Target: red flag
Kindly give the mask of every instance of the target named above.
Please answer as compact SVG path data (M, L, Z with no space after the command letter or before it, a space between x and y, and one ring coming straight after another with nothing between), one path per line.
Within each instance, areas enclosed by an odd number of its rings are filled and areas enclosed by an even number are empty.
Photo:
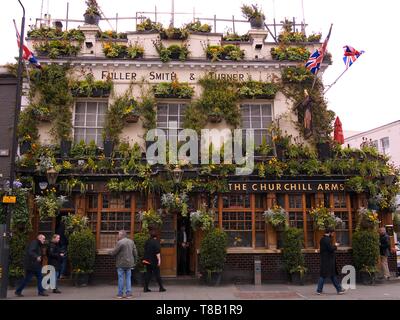
M344 137L343 133L342 124L339 118L340 117L337 117L334 124L334 141L338 142L340 144L344 144Z

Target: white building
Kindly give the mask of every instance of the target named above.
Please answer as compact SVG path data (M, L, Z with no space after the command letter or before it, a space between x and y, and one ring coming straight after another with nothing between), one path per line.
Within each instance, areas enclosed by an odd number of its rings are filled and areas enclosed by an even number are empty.
M400 120L398 120L393 122L373 129L350 136L345 138L345 145L349 145L350 147L354 147L359 148L362 142L366 139L374 144L381 153L388 155L396 166L400 166Z

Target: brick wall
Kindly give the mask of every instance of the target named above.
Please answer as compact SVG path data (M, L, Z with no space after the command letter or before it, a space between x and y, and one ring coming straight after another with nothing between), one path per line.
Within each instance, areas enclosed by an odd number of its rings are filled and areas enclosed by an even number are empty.
M228 254L223 275L223 282L238 283L242 282L246 283L253 282L254 276L254 260L257 258L261 259L262 273L262 280L266 282L284 282L288 280L287 275L284 269L281 254L277 253L271 253L267 254ZM97 255L94 275L94 279L114 279L116 275L115 258L107 255ZM320 255L315 253L305 253L305 260L308 271L306 281L316 281L319 275ZM349 252L341 252L336 254L339 273L343 266L352 264L352 254ZM395 272L397 267L396 258L394 255L389 258L389 265L390 271Z

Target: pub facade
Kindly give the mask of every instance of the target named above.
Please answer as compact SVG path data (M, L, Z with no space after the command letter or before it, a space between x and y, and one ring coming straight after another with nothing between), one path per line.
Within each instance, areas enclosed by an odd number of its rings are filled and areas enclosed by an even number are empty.
M58 166L58 176L54 186L58 194L66 195L68 199L55 217L41 219L34 196L46 190L46 172L40 169L43 158L38 157L34 171L20 165L19 175L31 178L35 191L30 198L29 206L34 219L32 234L43 233L48 237L61 228L62 216L76 214L87 217L96 240L95 277L115 277L115 261L107 253L116 243L118 231L124 229L132 237L142 230L142 212L152 209L162 209L162 197L166 190L176 194L184 189L188 196L186 217L179 212L164 212L160 236L162 247L162 276L178 277L178 251L177 234L182 224L186 225L190 242L186 266L194 278L202 272L199 265L200 243L204 233L190 228L190 213L204 206L213 211L214 225L224 230L229 237L223 279L230 282L252 281L254 274L254 260L260 260L263 281L285 280L287 275L282 266L282 232L265 222L264 211L277 205L286 210L288 226L302 229L304 237L304 253L309 276L316 276L319 271L319 240L321 235L309 213L313 208L323 205L343 221L336 231L336 239L340 244L337 255L339 267L352 263L352 235L356 228L358 208L370 206L368 191L352 189L348 181L358 174L350 168L340 169L332 166L333 149L330 157L318 156L307 160L286 150L282 156L277 148L279 138L286 138L317 155L313 138L320 119L328 116L317 112L318 103L314 105L311 133L304 132L304 112L291 92L290 84L302 85L300 92L311 86L306 77L314 77L302 67L305 55L321 46L321 42L305 41L295 44L275 43L266 29L249 29L245 41L228 41L223 34L207 32L190 32L184 40L161 37L158 31L133 31L120 38L109 36L97 26L85 24L77 28L84 39L70 38L69 43L79 49L72 55L52 55L45 47L54 40L28 33L28 46L34 48L43 67L41 71L35 71L27 83L32 88L47 90L38 83L46 81L44 74L50 68L66 68L69 80L68 89L73 99L65 101L69 133L73 147L65 153L59 145L62 140L60 116L51 111L48 119L41 114L35 118L37 137L36 146L57 146L53 156ZM150 145L145 138L150 129L158 128L168 133L197 125L204 129L254 129L254 171L246 175L236 175L231 165L178 163L146 165L146 150ZM237 96L204 95L205 91L214 89L221 83L233 84ZM277 51L297 46L304 56L299 59L277 58ZM162 59L162 49L187 48L188 54ZM380 211L379 215L382 226L392 224L391 211ZM171 173L176 166L182 171L182 180L173 184ZM121 48L140 48L140 54L123 55L117 52ZM259 86L270 91L246 93L243 87ZM141 164L140 170L128 162L136 151L138 156L133 161ZM215 99L215 107L202 110L208 99ZM213 147L221 146L220 136L211 136ZM112 138L112 154L106 155L108 138ZM103 94L94 94L96 84L103 84ZM230 52L238 50L240 57L223 53L224 48ZM227 100L234 105L235 111L226 109ZM129 121L125 113L133 113L137 119ZM107 83L112 85L111 93L105 94ZM127 103L139 111L126 111ZM329 61L323 61L321 72L328 67ZM305 76L305 82L298 81L296 76ZM256 152L262 147L269 149L264 153ZM24 108L29 111L33 97ZM89 154L90 145L94 146L94 154ZM390 268L395 268L395 261L390 260ZM79 154L79 146L86 149ZM21 153L21 161L28 156Z

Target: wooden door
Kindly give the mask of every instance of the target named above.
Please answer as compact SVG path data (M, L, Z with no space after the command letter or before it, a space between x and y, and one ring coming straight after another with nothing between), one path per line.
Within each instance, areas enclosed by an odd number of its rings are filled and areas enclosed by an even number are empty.
M160 238L161 246L161 264L160 268L162 276L167 277L176 277L177 273L177 244L176 233L176 213L169 213L163 217L163 224L161 230Z

